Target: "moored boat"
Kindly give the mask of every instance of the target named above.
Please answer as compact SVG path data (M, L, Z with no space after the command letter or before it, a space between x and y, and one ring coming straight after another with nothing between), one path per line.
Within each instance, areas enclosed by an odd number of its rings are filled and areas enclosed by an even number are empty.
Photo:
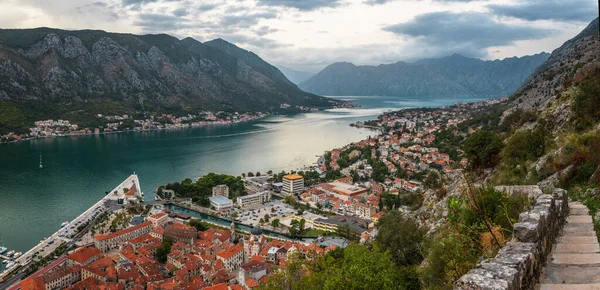
M16 253L15 253L13 257L16 258L20 257L22 254L22 252L18 252Z
M0 246L0 254L2 254L8 250L6 247L4 247Z
M11 251L8 251L6 255L9 257L13 255L15 252L14 250L9 250Z
M62 223L61 226L62 227L64 227L70 223L67 221L66 221Z

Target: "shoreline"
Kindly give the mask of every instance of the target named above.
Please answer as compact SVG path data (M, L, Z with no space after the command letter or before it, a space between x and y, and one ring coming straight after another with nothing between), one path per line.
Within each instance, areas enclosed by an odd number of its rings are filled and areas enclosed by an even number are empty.
M248 120L231 122L229 123L217 122L193 125L189 124L186 126L179 126L160 128L155 128L135 130L111 131L110 132L88 133L83 134L77 133L62 134L54 136L40 136L24 138L16 140L5 142L0 142L0 145L5 144L13 144L26 141L31 141L41 139L50 139L66 137L75 137L96 136L113 134L128 133L148 132L155 131L177 130L194 128L208 126L219 126L232 125L251 122L263 119L269 117L274 116L270 114L264 116Z

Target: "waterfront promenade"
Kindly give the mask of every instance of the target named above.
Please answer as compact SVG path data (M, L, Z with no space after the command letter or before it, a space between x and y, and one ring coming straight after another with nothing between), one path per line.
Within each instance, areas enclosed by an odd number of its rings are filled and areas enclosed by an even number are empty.
M140 186L138 177L135 173L131 175L96 203L70 222L69 224L61 228L50 236L42 240L35 246L15 260L15 265L0 274L0 280L4 280L8 275L12 273L14 269L20 266L24 266L31 262L36 254L41 258L50 254L61 244L66 243L70 245L75 241L69 235L75 233L77 227L91 221L108 208L111 204L116 205L121 199L123 203L128 203L129 201L138 202L138 199L142 197L141 186Z

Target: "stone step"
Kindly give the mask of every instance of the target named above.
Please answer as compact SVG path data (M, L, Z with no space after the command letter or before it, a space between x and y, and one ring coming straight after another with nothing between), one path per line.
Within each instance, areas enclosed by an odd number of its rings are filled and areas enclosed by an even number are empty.
M563 235L566 236L596 236L593 225L592 223L580 223L578 224L567 224L564 226Z
M567 218L567 223L593 223L592 217L588 215L572 215Z
M600 266L600 254L590 254L568 253L552 253L549 263L557 265L566 265L587 266Z
M560 244L556 244L554 251L556 253L599 253L600 251L600 245L597 243L586 244L580 243L576 244L566 243L558 243Z
M559 238L558 243L573 244L598 244L598 241L596 236L563 236Z
M587 208L586 206L579 202L572 202L568 204L571 209L578 208Z
M600 283L600 267L591 267L569 266L561 266L551 265L546 268L540 279L540 284L587 284Z
M576 215L589 215L589 210L586 208L571 208L569 212L570 217L571 216Z
M535 289L538 290L599 290L600 288L600 284L542 284L540 285L536 285Z

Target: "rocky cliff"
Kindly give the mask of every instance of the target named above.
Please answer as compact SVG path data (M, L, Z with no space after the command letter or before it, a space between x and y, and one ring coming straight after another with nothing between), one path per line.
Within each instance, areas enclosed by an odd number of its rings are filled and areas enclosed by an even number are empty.
M17 30L13 29L0 30L0 100L16 102L30 101L63 104L98 102L116 103L138 110L191 111L201 109L253 111L266 111L278 108L282 104L322 107L331 106L330 100L301 91L276 68L252 53L220 39L204 43L188 38L181 40L168 35L139 35L111 33L90 30L70 31L45 28Z
M541 53L536 55L517 58L509 58L502 60L487 61L455 55L437 59L426 59L411 63L399 62L392 64L384 64L377 66L356 66L351 63L335 63L327 67L319 73L308 80L300 84L300 88L313 93L324 95L375 95L408 96L482 96L495 97L509 95L515 92L526 78L542 63L548 58L549 54Z

